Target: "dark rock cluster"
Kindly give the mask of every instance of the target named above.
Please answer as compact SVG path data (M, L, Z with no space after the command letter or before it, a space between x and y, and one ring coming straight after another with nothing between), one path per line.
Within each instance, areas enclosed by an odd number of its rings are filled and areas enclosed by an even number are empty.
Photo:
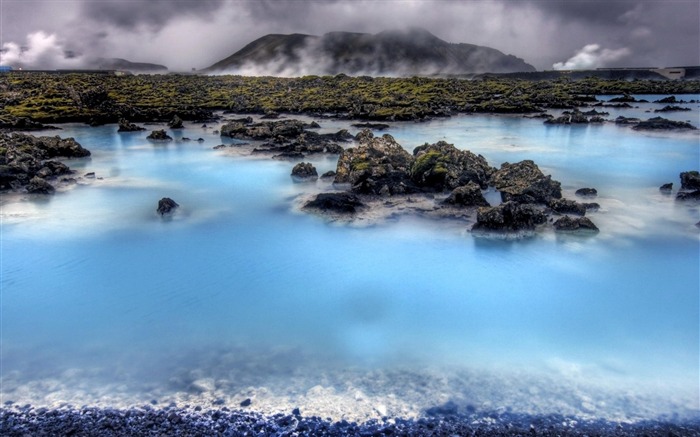
M261 154L270 155L275 158L292 159L301 159L308 155L315 154L340 154L343 149L338 143L351 141L353 137L348 131L344 129L332 134L320 134L311 130L320 127L316 122L304 123L298 120L285 120L267 121L259 123L254 123L251 117L230 121L221 127L220 136L234 138L242 140L251 140L266 141L261 145L253 150L253 154Z
M48 180L55 181L58 177L72 173L69 167L53 158L80 158L90 156L90 152L84 148L72 138L63 139L57 136L53 137L36 137L32 135L17 133L11 134L0 134L0 190L12 189L16 190L24 188L30 193L45 194L52 194L56 189Z
M160 129L162 130L153 130L147 137L147 139L157 141L170 141L173 139L165 132L167 131Z
M477 411L472 407L465 413L449 403L445 405L428 408L425 416L415 419L387 418L360 423L343 420L333 421L315 416L304 416L297 407L289 414L265 415L253 412L233 411L225 407L219 409L181 408L174 405L158 409L147 406L124 409L91 407L50 409L33 407L29 405L0 408L0 429L3 435L9 437L42 436L71 436L75 437L96 436L238 436L252 435L269 436L429 436L483 436L514 437L518 436L569 437L595 436L602 437L627 437L636 436L659 437L687 437L700 435L700 424L696 421L647 421L634 423L588 420L556 414L546 415L533 415L505 412Z

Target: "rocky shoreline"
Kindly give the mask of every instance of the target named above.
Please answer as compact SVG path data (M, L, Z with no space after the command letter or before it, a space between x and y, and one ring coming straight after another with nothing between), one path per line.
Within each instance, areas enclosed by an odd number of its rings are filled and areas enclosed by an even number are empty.
M426 410L426 417L415 419L391 418L374 419L364 423L331 420L313 416L307 417L297 408L288 414L266 415L225 408L204 410L200 407L170 405L164 408L154 408L149 405L126 409L88 407L76 408L68 407L56 409L35 408L30 405L6 405L0 409L0 425L3 435L10 437L39 436L118 436L127 435L136 436L159 435L199 436L268 435L286 436L303 435L332 436L378 436L385 435L424 436L449 435L511 436L579 436L620 437L633 436L664 437L673 436L680 437L700 435L700 421L647 421L636 423L624 423L595 420L591 421L558 415L537 416L493 411L488 413L460 412L456 406L449 403Z

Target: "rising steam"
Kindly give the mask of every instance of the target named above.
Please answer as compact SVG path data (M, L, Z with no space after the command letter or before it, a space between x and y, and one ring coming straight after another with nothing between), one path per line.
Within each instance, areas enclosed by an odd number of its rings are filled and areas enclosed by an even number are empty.
M600 45L596 44L588 44L578 51L575 55L564 62L558 62L552 65L554 70L574 70L591 69L605 67L630 55L631 51L625 47L618 49L601 49Z

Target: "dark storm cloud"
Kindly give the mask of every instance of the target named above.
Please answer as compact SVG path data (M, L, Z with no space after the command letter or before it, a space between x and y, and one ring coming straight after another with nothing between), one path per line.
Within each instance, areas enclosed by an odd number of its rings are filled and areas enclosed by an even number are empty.
M130 1L112 0L105 0L101 1L88 1L84 3L82 13L84 19L110 24L123 29L133 29L139 26L144 25L156 30L160 29L173 19L188 16L206 18L222 7L224 0L210 0L188 1L166 0Z
M30 53L44 65L50 64L52 58L68 51L73 53L71 62L92 56L122 57L133 60L162 63L176 70L206 67L240 49L248 43L268 33L302 33L318 35L331 31L376 32L412 26L423 27L444 40L489 46L524 59L539 69L551 69L555 64L561 67L590 68L606 66L665 66L700 64L700 0L330 0L127 0L3 0L0 4L0 45L11 43L16 57L25 56L16 49L33 43L39 45Z

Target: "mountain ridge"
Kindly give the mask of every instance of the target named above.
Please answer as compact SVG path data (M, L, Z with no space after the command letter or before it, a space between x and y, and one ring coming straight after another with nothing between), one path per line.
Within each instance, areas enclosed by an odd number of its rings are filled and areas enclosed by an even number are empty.
M503 73L537 71L534 67L518 57L505 54L494 48L465 43L448 43L422 28L412 28L405 30L388 30L376 34L336 31L319 36L303 34L268 34L251 42L238 51L201 71L212 73L223 72L229 73L269 75L345 74L354 75L425 75Z

